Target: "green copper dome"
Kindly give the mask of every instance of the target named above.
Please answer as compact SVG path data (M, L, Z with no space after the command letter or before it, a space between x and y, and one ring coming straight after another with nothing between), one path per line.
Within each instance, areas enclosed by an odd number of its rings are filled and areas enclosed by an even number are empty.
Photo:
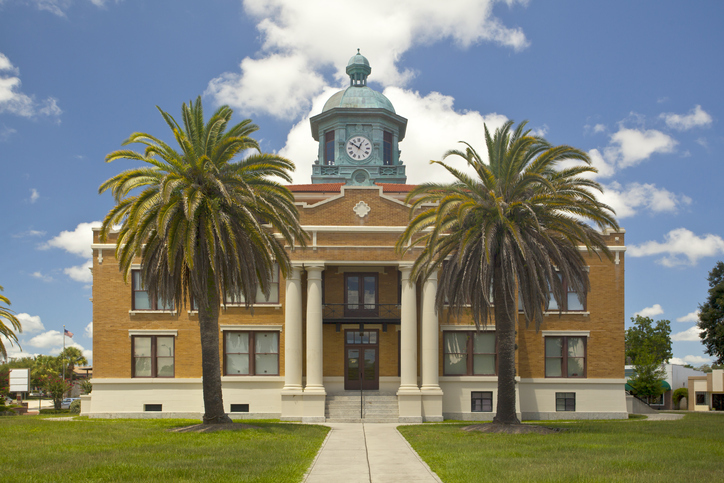
M322 113L335 108L354 108L385 109L395 114L395 110L391 102L382 94L367 87L366 84L367 76L371 73L371 68L367 59L359 53L359 48L357 54L350 59L347 66L346 71L350 78L350 87L333 95L325 104Z

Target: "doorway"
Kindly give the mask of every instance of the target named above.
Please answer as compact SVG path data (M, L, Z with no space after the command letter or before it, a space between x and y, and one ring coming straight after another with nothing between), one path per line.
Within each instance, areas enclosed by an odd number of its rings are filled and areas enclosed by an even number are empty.
M377 330L345 330L345 390L379 390L379 342Z

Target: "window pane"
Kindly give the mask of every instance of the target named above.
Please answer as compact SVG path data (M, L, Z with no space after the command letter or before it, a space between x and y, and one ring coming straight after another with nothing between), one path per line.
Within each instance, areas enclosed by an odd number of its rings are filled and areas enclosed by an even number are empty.
M257 354L255 357L255 372L257 375L272 374L278 374L278 354Z
M375 277L364 277L364 301L366 310L373 310L375 307L376 298L375 296L376 292L375 287Z
M377 344L377 332L370 332L370 336L369 341L370 339L370 344Z
M547 358L545 363L546 369L546 377L561 377L562 373L561 367L562 363L562 359L558 358L551 359Z
M263 293L260 287L257 294L256 303L277 303L279 300L279 288L278 283L270 285L270 293L268 298L264 297Z
M151 337L134 337L134 357L151 357Z
M568 347L568 357L584 357L585 353L584 342L583 338L579 337L568 337L567 341Z
M574 292L569 292L567 300L568 307L566 308L570 311L580 311L584 310L583 304L579 299L578 295Z
M174 357L157 357L157 377L174 377Z
M495 356L491 354L492 355L485 355L477 354L473 356L473 373L476 375L495 375Z
M134 310L150 310L151 308L149 299L147 291L135 291L134 294Z
M347 296L348 308L352 310L358 309L359 297L359 279L356 277L349 277L347 280Z
M227 353L249 353L249 334L245 332L226 332L226 349Z
M255 353L278 353L278 334L275 332L256 332L255 335Z
M346 343L349 344L353 344L355 339L354 332L348 331L346 334Z
M491 354L495 353L495 333L474 333L473 350L474 353L486 353Z
M467 353L467 340L468 334L465 332L447 332L444 334L445 344L445 353Z
M226 374L249 374L249 354L226 354Z
M174 353L174 342L173 337L156 337L157 349L157 357L173 357Z
M134 377L151 377L151 358L142 357L140 358L136 357L134 360Z
M463 375L467 374L467 355L463 354L447 354L444 358L444 374L449 375Z
M158 311L159 310L163 310L172 311L174 307L173 301L170 301L166 304L164 304L160 296L159 295L157 302Z
M583 377L584 373L584 358L576 358L568 357L568 377Z
M558 337L546 337L545 342L545 353L546 357L562 357L563 354L562 349L562 338Z
M133 282L132 280L133 286L133 290L140 291L144 290L143 283L141 278L141 274L140 270L133 270L132 272Z
M547 309L551 311L559 309L558 304L554 297L552 293L549 296L549 303Z

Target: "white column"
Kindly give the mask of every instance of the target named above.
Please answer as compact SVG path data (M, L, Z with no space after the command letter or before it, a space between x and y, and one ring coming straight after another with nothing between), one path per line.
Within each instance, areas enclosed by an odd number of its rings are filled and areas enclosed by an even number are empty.
M410 277L412 266L399 266L401 273L401 355L401 379L400 392L419 392L417 381L417 321L416 298L416 284Z
M285 357L285 384L283 390L302 391L302 300L301 267L293 267L286 280L285 301L285 329L284 333L285 339L284 351Z
M437 287L437 274L433 273L425 282L423 286L422 299L422 391L430 390L439 391L439 330L438 315L436 311L435 302Z
M323 341L322 296L322 278L321 274L324 266L306 266L307 276L307 376L305 393L310 392L324 394L323 377Z

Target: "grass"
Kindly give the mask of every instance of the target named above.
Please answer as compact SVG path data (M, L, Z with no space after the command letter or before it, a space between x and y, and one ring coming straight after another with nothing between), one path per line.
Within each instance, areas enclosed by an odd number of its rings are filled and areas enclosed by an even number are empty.
M459 428L472 423L409 426L399 427L400 431L422 458L445 483L496 481L643 481L724 481L724 416L717 414L688 414L684 419L676 421L585 421L546 423L542 425L563 428L567 431L551 435L502 435L463 431Z
M119 481L158 482L173 481L236 482L296 482L301 480L325 438L328 428L309 425L287 424L264 421L243 421L256 427L251 429L205 433L172 433L168 429L199 423L192 420L104 420L80 418L70 421L57 421L41 416L0 417L0 440L4 446L0 458L0 481L74 481Z

